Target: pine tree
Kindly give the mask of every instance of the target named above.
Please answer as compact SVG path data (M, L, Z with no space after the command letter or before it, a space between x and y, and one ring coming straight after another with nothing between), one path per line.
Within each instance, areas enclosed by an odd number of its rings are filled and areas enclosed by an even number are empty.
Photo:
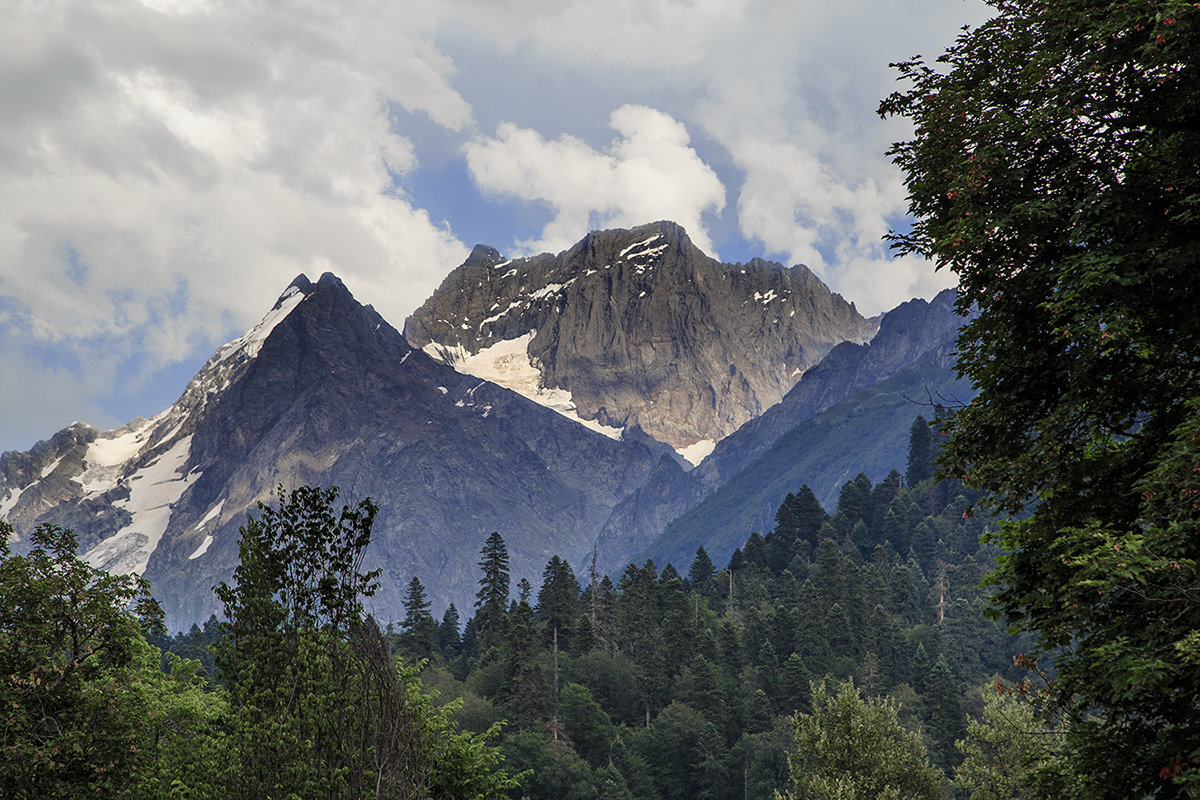
M438 629L438 646L442 656L448 660L458 655L463 647L459 629L460 623L459 613L454 603L450 603L443 615L442 621Z
M569 649L576 618L580 611L580 585L569 563L554 554L547 564L543 572L541 588L538 593L535 618L545 624L545 640L547 644L555 643L558 648Z
M515 606L507 629L503 650L503 668L504 672L500 696L509 713L509 718L516 727L526 730L542 730L542 724L550 714L552 703L550 687L538 662L538 647L533 623L534 611L527 601L522 600Z
M940 654L924 683L923 722L930 744L930 754L933 762L946 769L953 768L959 761L962 755L955 749L955 742L965 735L965 715L955 682L944 656Z

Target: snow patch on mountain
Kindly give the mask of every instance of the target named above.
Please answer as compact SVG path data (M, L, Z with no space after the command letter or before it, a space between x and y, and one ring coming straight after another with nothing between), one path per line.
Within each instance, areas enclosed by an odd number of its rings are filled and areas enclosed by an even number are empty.
M169 523L173 507L185 490L202 474L197 471L181 475L190 453L191 436L183 437L164 453L129 477L129 497L114 504L132 514L132 520L112 536L102 541L85 553L84 558L94 566L115 574L141 574L145 572L150 556L157 546Z
M144 447L162 415L149 419L138 419L121 428L101 433L88 446L84 459L84 471L76 480L81 484L84 495L103 493L115 487L119 477L127 465Z
M8 494L3 501L0 501L0 518L5 517L16 505L24 491L23 487L10 490Z
M618 258L623 258L632 251L638 250L658 240L662 239L662 234L656 234L648 238L635 243L626 247L618 253ZM634 257L639 255L635 253ZM657 248L660 250L663 248Z
M586 420L579 416L571 393L563 389L544 387L541 372L528 356L528 346L538 331L533 330L517 338L501 341L482 349L472 355L460 346L447 347L433 342L425 346L426 352L453 367L456 371L498 384L542 405L592 430L614 439L620 439L623 432L621 428L606 426L594 420Z
M293 285L288 287L278 300L273 308L252 328L240 337L221 347L214 356L211 363L216 365L238 352L243 352L248 360L255 357L272 331L306 296L298 286Z
M716 445L716 441L711 439L703 439L689 446L677 449L676 452L693 466L698 466L706 457L712 453Z

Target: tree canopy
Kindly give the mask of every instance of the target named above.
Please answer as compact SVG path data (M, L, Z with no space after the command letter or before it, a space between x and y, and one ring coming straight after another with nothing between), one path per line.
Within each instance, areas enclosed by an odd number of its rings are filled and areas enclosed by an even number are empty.
M1196 398L1200 397L1200 35L1200 6L1180 0L1105 3L1098 0L991 0L995 17L962 35L934 64L918 58L897 65L908 87L883 101L881 114L911 117L916 133L890 151L906 176L913 227L891 237L899 252L920 254L958 274L958 310L969 317L958 342L959 370L979 389L976 399L950 419L942 469L985 492L988 507L1013 517L996 538L1008 551L994 577L999 605L1019 627L1039 633L1045 649L1058 650L1056 696L1063 705L1101 711L1078 726L1077 753L1099 796L1186 796L1200 788L1200 578L1200 513L1191 469L1199 454Z

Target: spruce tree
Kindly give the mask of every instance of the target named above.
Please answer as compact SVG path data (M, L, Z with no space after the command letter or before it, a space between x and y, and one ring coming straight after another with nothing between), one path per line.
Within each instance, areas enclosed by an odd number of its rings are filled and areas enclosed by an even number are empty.
M923 416L918 415L910 427L907 468L905 479L908 486L912 487L933 476L934 466L934 452L931 432L929 424Z
M481 552L481 559L478 565L483 573L479 582L480 587L476 595L475 633L484 648L498 643L505 630L510 585L509 558L504 540L497 531L489 535Z
M547 564L543 572L541 588L538 593L535 615L537 620L545 624L545 640L547 644L556 642L559 649L567 649L570 645L571 634L575 626L575 620L580 611L580 585L568 562L554 554Z
M405 642L414 656L424 658L431 655L437 638L437 625L430 612L431 605L427 598L424 588L419 579L414 575L408 585L403 603L407 615L400 625L405 634Z
M450 603L443 615L442 621L438 629L438 647L444 658L449 659L453 658L459 654L462 644L459 628L460 624L460 616L454 603Z
M701 544L697 550L689 571L689 584L695 591L703 591L707 583L715 573L715 569L713 563Z

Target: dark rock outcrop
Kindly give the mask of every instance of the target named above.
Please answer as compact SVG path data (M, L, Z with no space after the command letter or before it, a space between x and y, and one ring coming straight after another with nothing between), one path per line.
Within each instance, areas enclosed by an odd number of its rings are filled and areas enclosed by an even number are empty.
M580 566L590 554L596 532L616 504L643 483L662 457L662 447L610 439L501 387L459 373L413 348L371 308L358 304L336 277L326 274L317 284L297 281L257 331L221 349L168 412L119 432L99 434L87 428L69 429L29 454L6 454L4 458L18 485L63 453L59 468L25 485L14 510L62 469L71 494L50 508L19 517L22 534L55 514L76 520L93 563L118 571L145 571L174 628L202 620L218 609L210 587L230 577L238 559L238 530L259 501L271 501L278 486L339 485L350 500L370 496L381 508L365 567L382 567L381 590L368 604L381 620L403 617L403 592L412 575L421 576L436 604L470 608L476 587L478 552L489 532L499 530L508 544L514 581L524 576L536 581L550 555L559 554ZM106 513L115 520L108 527L82 519L85 511ZM89 448L89 438L107 443L108 450ZM12 494L0 483L0 499Z

